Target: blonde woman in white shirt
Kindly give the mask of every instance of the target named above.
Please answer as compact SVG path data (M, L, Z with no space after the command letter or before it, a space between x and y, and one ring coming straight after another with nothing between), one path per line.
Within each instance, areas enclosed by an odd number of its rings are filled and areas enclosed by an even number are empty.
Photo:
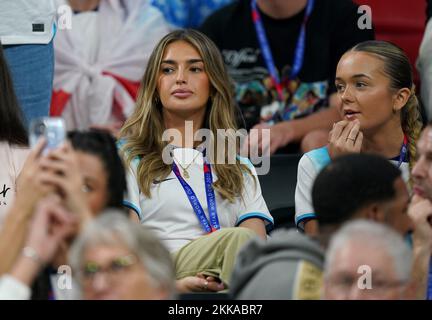
M137 214L141 223L152 229L168 248L175 260L178 291L219 291L229 286L229 280L236 255L243 243L255 236L266 237L266 225L271 228L273 221L262 196L258 180L254 174L254 169L247 160L236 156L238 150L226 148L221 155L213 138L217 136L217 129L236 129L232 87L219 51L212 41L202 34L193 30L179 30L170 33L161 40L152 53L141 86L135 112L123 127L121 144L129 169L127 206ZM208 129L213 134L206 143L201 140L194 142L194 138L199 129ZM180 134L180 140L172 142L162 140L166 129ZM233 164L211 162L213 154L227 160L230 156L235 160ZM188 131L186 121L193 125ZM168 162L164 162L164 155L168 157Z

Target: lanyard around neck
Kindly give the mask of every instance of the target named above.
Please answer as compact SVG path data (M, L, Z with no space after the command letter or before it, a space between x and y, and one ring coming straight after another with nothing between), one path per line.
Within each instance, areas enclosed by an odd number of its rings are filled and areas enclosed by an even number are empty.
M267 67L278 94L279 101L283 103L283 90L279 75L274 62L273 55L271 51L259 11L257 7L256 0L251 0L251 6L252 18L255 26L256 32L263 56ZM314 0L308 0L305 14L297 42L294 57L290 79L294 79L298 74L302 68L304 57L306 33L306 25L314 6Z
M209 214L210 222L209 222L201 205L195 193L188 183L184 180L179 171L179 169L173 160L172 166L172 170L176 176L182 186L195 213L198 218L202 227L206 233L211 233L220 229L220 227L217 213L216 200L214 190L212 186L213 182L211 170L211 167L204 158L203 168L204 170L204 175L206 195Z
M408 149L408 138L405 134L404 137L403 143L401 147L398 163L398 167L399 169L402 163L402 162L407 161Z

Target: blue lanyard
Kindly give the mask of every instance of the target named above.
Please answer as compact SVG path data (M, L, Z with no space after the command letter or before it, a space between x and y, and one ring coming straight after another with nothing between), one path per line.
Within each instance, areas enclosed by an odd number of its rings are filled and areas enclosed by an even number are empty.
M427 295L426 300L432 300L432 260L431 258L429 265L428 283L427 290Z
M407 160L408 148L408 139L406 135L404 135L404 140L402 145L398 162L398 167L399 169L401 165L404 160Z
M276 68L273 57L265 32L260 13L257 8L256 0L251 0L252 17L263 56L269 73L278 93L279 102L283 102L283 91L282 86L277 69ZM304 17L297 43L294 56L294 60L292 64L292 70L290 75L290 79L294 79L298 74L302 68L304 57L306 34L306 25L314 6L314 0L308 0L306 10L305 17Z
M217 213L215 192L212 185L213 181L212 177L211 168L205 159L204 161L203 167L204 169L204 175L206 194L208 208L209 212L210 222L209 222L201 205L196 195L193 190L190 186L183 178L180 173L177 166L173 160L172 166L172 170L181 184L195 213L198 218L200 222L202 227L206 233L211 233L220 229Z

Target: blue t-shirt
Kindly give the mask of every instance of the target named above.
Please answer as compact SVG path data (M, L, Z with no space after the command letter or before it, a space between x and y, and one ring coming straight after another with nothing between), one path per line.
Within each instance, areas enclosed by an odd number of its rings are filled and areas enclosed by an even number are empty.
M161 11L168 23L169 23L175 27L184 28L196 28L200 26L207 16L217 9L234 1L232 0L190 0L186 1L182 0L152 0L151 3Z

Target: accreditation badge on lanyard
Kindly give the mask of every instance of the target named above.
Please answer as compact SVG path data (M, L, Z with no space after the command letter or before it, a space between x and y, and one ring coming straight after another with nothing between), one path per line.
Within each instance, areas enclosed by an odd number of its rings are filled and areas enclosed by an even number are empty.
M257 36L264 59L272 81L276 89L280 107L278 112L276 112L273 120L281 121L283 119L284 99L283 89L278 70L275 65L273 57L268 41L262 21L262 19L257 6L256 0L251 0L251 9L253 22L255 26ZM314 7L315 0L307 0L306 12L302 24L300 32L298 37L292 65L292 68L289 79L292 80L298 75L303 65L306 39L306 25Z
M427 291L427 295L426 300L432 300L432 259L431 257L429 264L428 281Z
M400 152L398 163L398 167L399 169L402 163L402 162L407 161L408 155L408 138L405 134L402 146Z
M184 180L180 173L178 166L177 166L173 160L172 166L172 170L176 176L182 186L195 213L198 218L203 229L207 233L211 233L220 229L220 226L217 213L216 200L214 190L212 185L213 183L211 167L205 158L203 164L206 196L210 220L209 222L202 207L195 193L188 183Z

